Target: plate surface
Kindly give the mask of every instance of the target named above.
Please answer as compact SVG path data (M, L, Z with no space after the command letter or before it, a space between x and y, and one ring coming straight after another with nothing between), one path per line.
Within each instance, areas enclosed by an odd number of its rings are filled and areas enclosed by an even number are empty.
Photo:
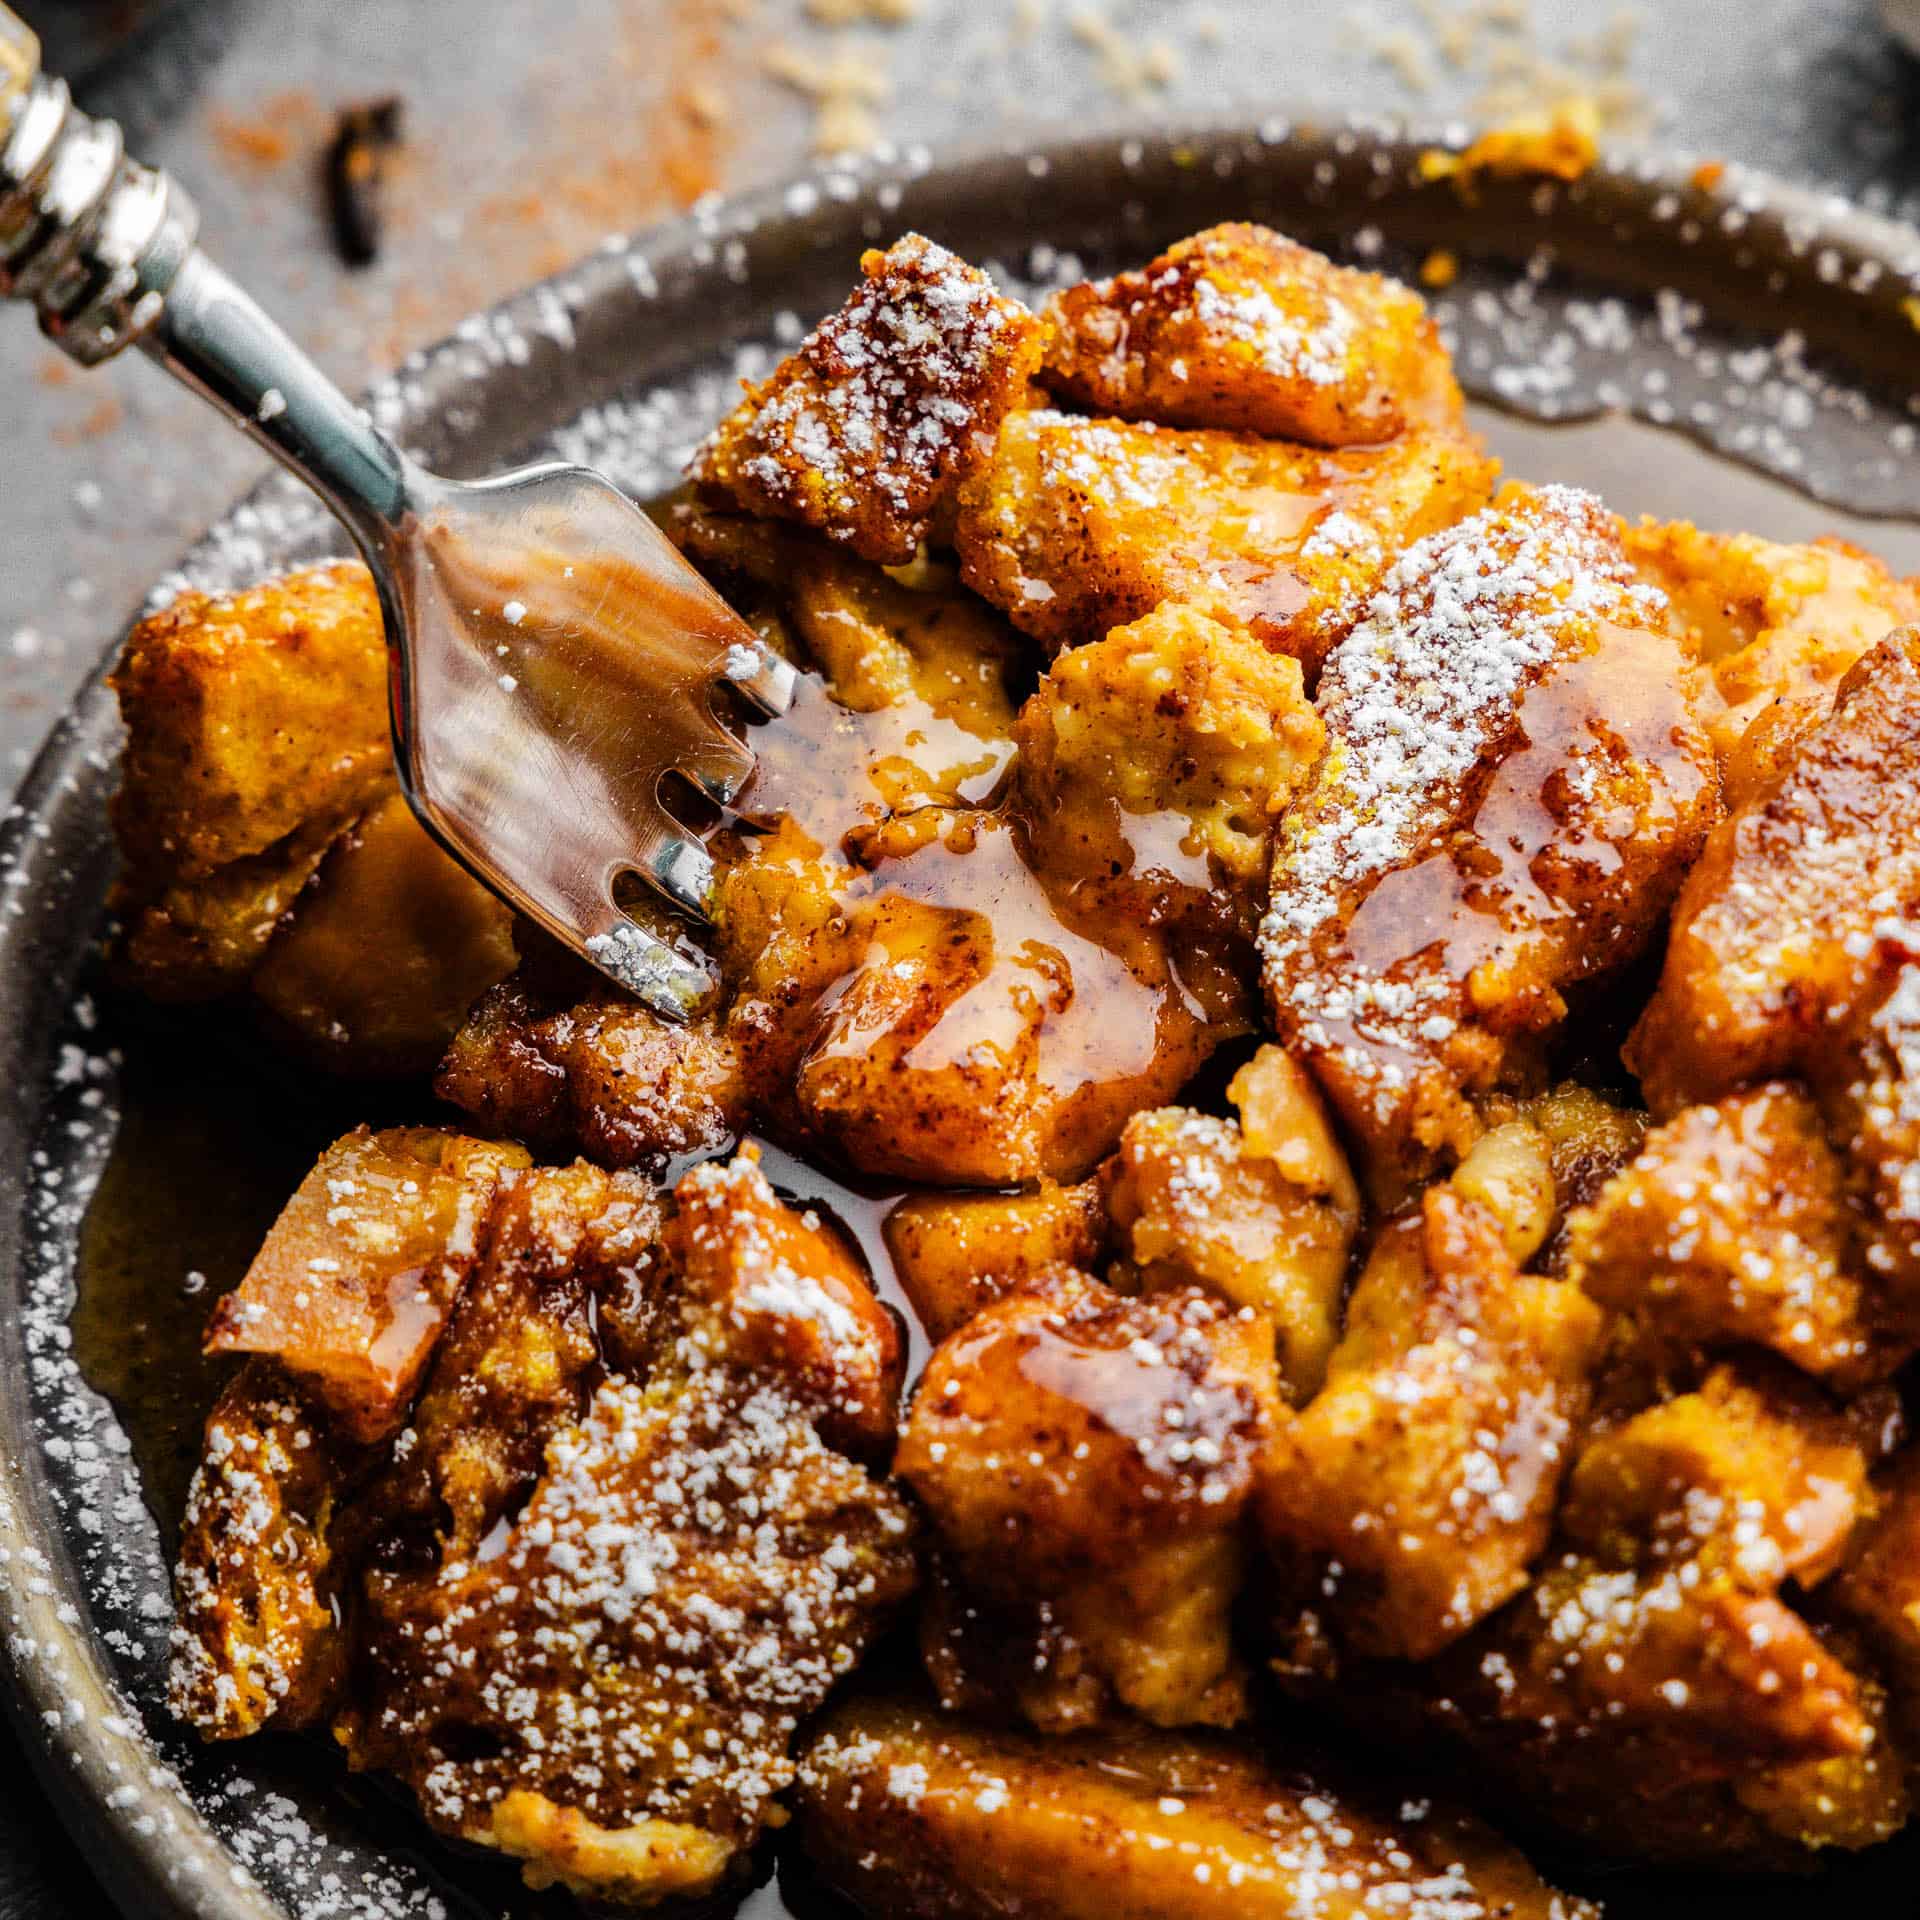
M1346 257L1408 273L1442 250L1458 275L1434 303L1472 392L1524 415L1482 421L1515 472L1596 486L1615 505L1793 538L1836 527L1878 547L1901 571L1920 571L1914 382L1920 234L1752 175L1672 161L1607 163L1579 181L1483 180L1470 194L1422 178L1421 153L1462 134L1275 119L1257 126L1189 127L934 162L922 151L886 154L694 216L615 248L469 324L371 397L381 422L447 472L480 472L546 448L597 462L642 496L663 490L731 393L848 289L860 248L915 226L1026 286L1142 259L1165 241L1222 218L1260 218ZM337 1117L426 1111L425 1092L354 1099L165 1035L90 991L89 963L112 859L104 812L118 736L110 697L96 680L52 737L0 833L0 1124L0 1579L14 1716L83 1843L129 1913L211 1920L562 1913L565 1901L525 1894L506 1867L430 1846L410 1810L339 1771L313 1740L198 1750L164 1716L166 1516L207 1389L184 1357L209 1299ZM329 522L287 483L273 482L242 506L183 561L182 579L226 586L338 547ZM1725 1890L1615 1880L1614 1915L1804 1913L1810 1887ZM1909 1907L1917 1853L1902 1845L1833 1870L1818 1888L1858 1911ZM800 1886L769 1882L747 1898L756 1915L818 1907ZM88 1210L105 1178L117 1227Z

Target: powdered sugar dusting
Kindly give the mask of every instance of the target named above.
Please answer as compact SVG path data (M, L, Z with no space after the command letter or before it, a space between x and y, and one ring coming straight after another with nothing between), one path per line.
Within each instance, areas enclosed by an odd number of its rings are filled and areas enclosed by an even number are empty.
M1254 285L1225 289L1212 275L1203 273L1194 280L1193 309L1206 331L1255 350L1264 369L1281 379L1334 387L1347 377L1349 356L1360 328L1351 308L1337 300L1328 302L1315 327L1305 327L1284 313L1267 290Z
M1422 996L1419 983L1363 978L1324 968L1324 945L1381 875L1410 862L1456 806L1462 783L1513 725L1520 694L1593 622L1633 609L1646 622L1659 618L1662 596L1634 580L1598 500L1574 489L1549 485L1515 509L1492 508L1409 548L1390 570L1359 625L1329 655L1317 699L1329 743L1313 781L1284 824L1276 849L1271 904L1258 932L1266 986L1284 1025L1313 1047L1337 1045L1331 1022L1352 1022L1360 1032L1382 1039L1443 1040L1451 1022Z

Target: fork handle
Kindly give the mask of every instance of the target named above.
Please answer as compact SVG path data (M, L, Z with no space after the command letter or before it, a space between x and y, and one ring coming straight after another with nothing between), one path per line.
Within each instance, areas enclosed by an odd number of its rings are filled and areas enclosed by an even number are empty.
M33 304L46 335L81 365L97 365L136 343L322 494L382 576L392 530L406 511L413 470L399 451L252 300L197 248L198 209L167 173L142 166L128 155L118 125L79 112L63 82L40 71L36 37L0 3L0 294Z

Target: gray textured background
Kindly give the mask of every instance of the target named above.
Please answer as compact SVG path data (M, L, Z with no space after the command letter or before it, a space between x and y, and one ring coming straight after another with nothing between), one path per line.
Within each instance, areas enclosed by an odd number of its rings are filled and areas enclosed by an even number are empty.
M609 232L668 217L700 192L750 185L796 168L818 135L816 108L774 69L818 80L840 72L883 136L934 144L1041 126L1057 132L1129 115L1313 105L1469 115L1502 83L1502 65L1551 60L1607 80L1614 45L1626 48L1624 84L1642 103L1641 138L1772 167L1910 218L1920 214L1920 72L1880 31L1873 0L1555 0L989 0L924 0L898 25L886 0L196 0L15 0L78 78L88 103L126 117L144 154L175 169L201 200L207 243L353 389L453 326L462 314L588 250ZM11 788L62 706L155 577L258 472L257 455L137 357L92 376L69 370L18 313L0 323L0 788ZM410 144L392 182L390 245L375 268L351 274L332 259L317 181L320 156L337 106L391 91L405 98ZM0 1920L93 1914L101 1901L4 1734L0 1732ZM1441 20L1496 16L1456 43ZM880 15L849 27L831 15Z

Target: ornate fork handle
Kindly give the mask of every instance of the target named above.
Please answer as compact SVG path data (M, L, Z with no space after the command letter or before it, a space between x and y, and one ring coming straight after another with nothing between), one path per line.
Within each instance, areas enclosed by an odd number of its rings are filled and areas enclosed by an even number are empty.
M385 552L391 526L405 509L407 467L404 458L260 308L198 249L198 209L167 173L146 167L128 155L118 126L78 111L64 82L39 71L37 42L29 29L0 4L0 295L31 303L47 336L81 365L97 365L135 343L168 367L322 493L364 549Z
M462 484L434 476L409 460L199 248L193 204L166 176L129 158L118 127L77 111L63 83L39 72L37 41L0 0L0 293L32 304L47 335L87 366L137 343L313 487L347 528L369 564L386 624L395 772L417 816L448 852L520 912L672 1020L706 1004L717 982L690 929L714 904L714 867L703 844L663 805L659 786L668 773L686 774L722 804L736 799L753 773L753 752L714 711L718 683L765 718L786 710L794 675L610 480L553 462ZM625 877L638 877L679 920L656 927L638 923L618 892Z

